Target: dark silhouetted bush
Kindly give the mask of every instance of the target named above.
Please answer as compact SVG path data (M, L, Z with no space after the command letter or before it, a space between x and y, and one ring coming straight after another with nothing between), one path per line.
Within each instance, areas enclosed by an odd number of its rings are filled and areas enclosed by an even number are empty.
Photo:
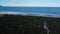
M48 25L49 31L50 29L50 34L60 34L60 18L54 18L48 17L44 17L38 16L40 17L36 16L28 16L16 15L5 15L1 17L0 18L0 30L1 34L46 34L47 32L43 27L39 27L45 25L44 24L44 22L45 20ZM41 26L39 26L39 25L40 25Z

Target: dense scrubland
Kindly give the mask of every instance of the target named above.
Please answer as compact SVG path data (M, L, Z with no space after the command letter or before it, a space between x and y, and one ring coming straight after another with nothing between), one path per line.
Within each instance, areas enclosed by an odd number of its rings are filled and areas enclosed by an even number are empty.
M47 26L50 31L49 34L60 34L60 18L51 17L47 17L35 16L29 16L17 15L8 15L6 14L0 17L0 30L1 34L47 34L46 28L45 30L44 27L41 27L45 24L43 23L47 23Z

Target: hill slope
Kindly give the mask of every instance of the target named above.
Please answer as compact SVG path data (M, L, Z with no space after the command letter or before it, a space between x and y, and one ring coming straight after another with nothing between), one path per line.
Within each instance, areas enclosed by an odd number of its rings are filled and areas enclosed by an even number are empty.
M42 27L39 26L43 26L46 21L48 27L50 31L50 34L60 34L60 18L56 18L48 17L34 16L28 16L16 15L2 15L4 16L0 17L0 30L1 34L46 34L47 31Z

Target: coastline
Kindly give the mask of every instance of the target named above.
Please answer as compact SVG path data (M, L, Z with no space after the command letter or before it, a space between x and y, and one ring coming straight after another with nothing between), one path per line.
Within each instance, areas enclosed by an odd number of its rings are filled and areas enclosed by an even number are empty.
M18 15L30 16L38 16L47 17L51 17L60 18L60 15L59 14L55 14L45 13L39 13L27 12L17 12L9 11L5 12L7 11L4 11L0 12L0 14L7 14Z

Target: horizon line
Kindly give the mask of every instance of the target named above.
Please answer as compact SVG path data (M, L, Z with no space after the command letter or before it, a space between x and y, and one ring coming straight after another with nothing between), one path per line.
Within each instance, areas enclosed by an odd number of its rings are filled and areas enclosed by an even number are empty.
M6 6L0 5L3 7L60 7L60 6Z

